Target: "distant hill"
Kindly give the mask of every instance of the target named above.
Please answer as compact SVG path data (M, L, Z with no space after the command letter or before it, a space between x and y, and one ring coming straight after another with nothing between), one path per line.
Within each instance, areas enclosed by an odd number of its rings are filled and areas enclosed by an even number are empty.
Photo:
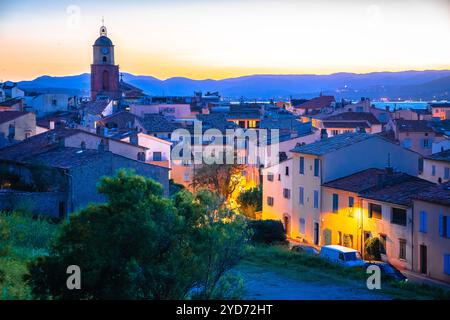
M194 91L219 91L223 97L238 98L242 96L250 99L285 98L292 96L306 98L316 96L321 92L334 95L339 99L344 98L357 99L363 96L375 99L383 97L394 99L421 99L425 100L438 99L450 99L450 70L429 70L425 71L378 72L364 74L346 73L338 73L327 75L315 75L311 74L297 75L254 75L218 80L195 80L187 78L176 77L165 80L160 80L152 76L134 75L124 72L124 81L141 88L150 95L192 95ZM89 94L90 74L82 74L73 76L59 77L43 76L31 81L18 82L20 87L26 89L51 88L55 90L75 90Z

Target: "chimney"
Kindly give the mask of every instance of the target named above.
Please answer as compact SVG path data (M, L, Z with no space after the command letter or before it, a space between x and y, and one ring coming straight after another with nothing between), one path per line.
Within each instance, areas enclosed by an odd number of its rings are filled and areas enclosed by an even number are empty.
M130 144L136 145L137 147L138 143L138 137L137 133L132 133L130 136Z
M384 182L384 175L381 173L377 175L377 181L376 185L377 189L379 189L383 188Z

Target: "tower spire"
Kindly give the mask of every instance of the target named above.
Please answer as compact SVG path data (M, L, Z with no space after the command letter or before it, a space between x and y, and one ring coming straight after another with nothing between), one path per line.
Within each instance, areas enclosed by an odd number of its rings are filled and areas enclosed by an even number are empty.
M102 15L102 25L100 29L100 36L107 36L107 28L105 26L104 22L104 18Z

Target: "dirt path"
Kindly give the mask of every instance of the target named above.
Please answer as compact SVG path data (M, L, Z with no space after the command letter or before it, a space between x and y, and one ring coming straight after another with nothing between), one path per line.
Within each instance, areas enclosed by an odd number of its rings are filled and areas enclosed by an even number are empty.
M268 270L262 267L245 265L246 266L240 266L235 270L243 276L245 283L246 294L245 299L256 300L350 300L383 300L390 299L390 297L367 289L363 287L346 285L338 285L305 281L301 281L272 270Z

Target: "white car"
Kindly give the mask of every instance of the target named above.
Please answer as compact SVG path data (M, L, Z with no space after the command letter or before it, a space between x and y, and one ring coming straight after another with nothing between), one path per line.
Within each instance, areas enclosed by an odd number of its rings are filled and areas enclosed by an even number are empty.
M364 266L365 262L361 257L360 253L357 250L338 245L327 245L322 247L319 256L331 262L350 267L359 266Z

